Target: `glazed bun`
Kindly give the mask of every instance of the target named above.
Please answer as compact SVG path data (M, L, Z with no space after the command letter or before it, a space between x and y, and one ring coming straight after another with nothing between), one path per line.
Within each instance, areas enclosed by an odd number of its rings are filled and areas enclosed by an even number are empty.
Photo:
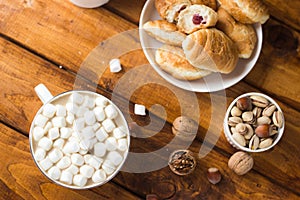
M236 45L238 49L239 55L240 58L244 58L246 59L250 57L251 56L257 42L257 36L255 31L252 25L248 25L237 22L226 10L221 7L220 6L217 12L219 17L216 27L220 30L224 32Z
M268 9L266 5L260 0L219 0L219 2L224 9L228 11L230 15L231 15L238 21L242 23L248 24L259 23L264 24L269 18Z
M212 72L211 71L199 69L191 65L186 59L182 49L181 48L167 45L164 45L156 51L155 55L155 59L157 63L160 67L162 69L173 76L175 78L183 80L194 80L199 79L210 74Z
M237 63L238 59L238 52L236 47L230 38L223 33L223 32L213 28L210 29L202 29L195 32L187 36L182 45L185 55L188 61L194 66L200 69L203 69L215 72L219 72L227 74L233 71Z
M180 12L179 16L178 17L178 21L177 26L179 30L188 34L192 33L200 29L215 26L218 20L218 16L216 12L214 10L207 6L203 5L191 5L193 6L188 6L187 8Z

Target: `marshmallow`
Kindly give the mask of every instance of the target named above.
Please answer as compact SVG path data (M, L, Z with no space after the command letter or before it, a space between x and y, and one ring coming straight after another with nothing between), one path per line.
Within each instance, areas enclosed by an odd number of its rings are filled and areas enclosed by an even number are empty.
M107 132L109 132L113 131L114 128L116 128L116 126L112 120L111 119L107 119L103 121L102 124L102 125Z
M35 121L35 125L43 128L48 120L49 119L41 114L40 114L36 116Z
M102 168L105 172L108 176L109 175L112 174L115 170L115 166L113 164L110 160L105 160L103 164L102 163Z
M88 164L96 169L96 170L100 168L101 164L103 163L103 159L99 158L95 156L93 156L88 160Z
M104 128L102 126L96 133L96 138L101 142L105 140L108 136L108 135Z
M72 134L72 129L66 127L62 127L61 129L60 127L60 137L64 139L68 139Z
M85 113L86 112L90 110L86 107L81 107L83 106L79 107L79 108L75 115L77 116L75 117L83 117Z
M71 165L71 161L70 157L66 156L65 156L59 161L58 162L56 165L58 168L63 169L64 169L70 166Z
M112 59L109 63L110 67L110 71L113 73L116 73L121 71L122 69L120 62L120 60L118 59Z
M94 145L94 155L96 155L98 157L103 157L105 155L106 151L106 145L103 143L99 143L101 142L97 143Z
M92 126L94 131L96 131L101 127L100 123L96 122L98 123L96 123Z
M82 151L83 150L87 150L88 151L89 150L91 146L91 142L90 139L83 139L85 140L81 140L79 144L79 145Z
M127 140L126 138L121 138L123 139L119 139L118 142L118 148L117 146L118 150L123 151L127 150L128 147Z
M44 135L44 129L42 127L36 126L38 127L34 127L33 132L33 138L35 141L39 141Z
M54 147L60 149L62 149L65 142L64 139L60 138L58 138L58 139L54 141L53 146Z
M71 160L72 164L76 165L77 166L82 166L84 163L84 157L82 155L75 153L71 155Z
M108 104L108 100L104 97L100 96L96 98L95 102L97 106L104 107Z
M71 137L68 138L68 141L71 142L75 142L79 143L80 141L79 137L77 132L73 132Z
M116 150L118 145L116 139L114 137L110 137L106 139L105 142L105 146L108 151L112 151Z
M75 118L74 114L70 113L69 112L66 118L66 122L71 125L72 124L73 124Z
M59 180L62 182L66 183L67 184L72 184L73 174L70 172L66 171L62 171L61 175Z
M79 108L75 103L69 102L70 103L66 103L66 108L69 113L76 114L78 112Z
M36 161L40 161L44 159L46 154L46 151L45 150L41 148L37 148L37 149L34 154L34 156L36 160Z
M97 120L97 121L101 122L102 121L106 118L104 111L102 107L95 107L93 110L94 113Z
M84 177L88 178L91 178L94 172L94 168L88 165L83 165L82 167L81 165L79 172L80 170L80 175L81 173Z
M77 186L81 187L85 186L87 182L87 178L80 174L76 174L73 178L73 184Z
M90 108L90 109L94 107L95 105L95 99L88 96L86 96L84 97L84 101L82 105L82 106Z
M88 152L88 150L82 149L80 149L79 152L81 155L86 155Z
M54 127L52 128L48 131L48 135L49 139L54 140L58 138L60 136L58 127Z
M56 117L52 118L52 123L54 127L65 127L66 125L66 121L64 117Z
M85 155L83 156L84 158L85 163L88 164L90 159L92 158L92 155L90 154Z
M38 147L40 147L46 151L50 150L52 148L52 144L53 144L52 140L46 137L44 137L40 139L38 143Z
M86 123L88 125L93 125L96 121L95 115L93 111L89 111L88 109L88 111L84 113L85 124Z
M47 173L52 179L57 180L59 179L61 175L61 170L56 166L52 166L54 167L51 167Z
M52 118L54 115L56 111L56 107L52 104L46 104L43 108L43 112L42 114L47 117L50 118Z
M78 93L77 92L73 92L73 94L71 94L70 98L71 102L78 104L82 104L84 100L84 97Z
M62 151L56 148L55 148L49 152L48 156L50 160L54 163L55 163L60 160L63 156L63 153L61 152Z
M92 177L92 181L95 183L97 183L105 181L107 176L106 175L105 171L102 169L95 171L94 175Z
M66 111L67 111L65 106L60 105L56 105L56 116L61 116L62 117L66 116Z
M83 118L77 118L79 119L75 119L73 128L74 130L79 131L84 128L85 124L85 119Z
M63 149L62 151L66 154L75 153L79 151L80 149L79 143L75 141L68 141L63 148Z
M95 134L93 130L92 126L87 126L80 131L80 136L81 136L80 138L90 139L95 136Z
M50 168L53 164L49 158L50 157L47 157L45 158L39 162L40 165L43 170L46 171Z
M106 116L111 119L113 119L117 117L118 116L118 112L114 106L112 105L107 105L109 106L105 107L104 111L105 111Z
M120 155L121 154L115 151L112 151L108 153L107 158L109 160L116 166L117 166L123 161L123 157Z
M119 139L127 136L127 135L123 127L118 127L114 129L113 132L113 136L117 139Z
M49 121L48 121L45 126L44 129L44 133L46 133L53 127L51 122Z
M142 115L142 116L146 115L146 111L144 110L146 110L144 105L136 104L134 106L134 113L137 115Z
M90 149L93 148L93 147L98 141L96 137L95 137L91 139L90 140Z
M78 173L79 172L79 168L76 166L72 164L67 168L64 170L67 171L73 174L74 175Z

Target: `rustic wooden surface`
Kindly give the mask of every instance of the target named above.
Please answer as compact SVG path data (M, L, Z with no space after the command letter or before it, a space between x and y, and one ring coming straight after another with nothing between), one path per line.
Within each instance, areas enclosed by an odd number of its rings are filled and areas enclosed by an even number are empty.
M91 68L79 67L92 50L104 41L122 32L138 28L139 15L145 0L112 0L104 7L93 9L78 8L67 1L58 0L44 1L40 0L28 1L12 1L0 0L0 68L1 72L0 131L2 138L0 144L1 152L0 177L0 199L143 199L150 193L156 194L162 199L300 199L300 147L300 96L299 9L299 1L266 0L273 17L263 26L264 36L263 48L258 62L246 78L242 81L226 90L226 106L237 96L246 92L257 91L270 95L278 102L285 114L286 128L283 138L277 146L266 153L252 154L256 163L252 171L243 176L238 176L231 172L227 166L228 159L236 150L228 144L222 130L224 111L212 116L211 98L223 100L222 93L191 93L174 87L167 83L147 65L147 61L141 49L126 53L120 57L124 69L118 74L112 74L107 70L96 68L92 63L98 63L98 57L85 65ZM40 83L44 83L54 95L73 89L75 80L81 89L93 90L97 83L97 92L113 99L123 112L131 116L130 120L142 125L150 123L157 125L164 123L163 112L158 109L151 109L151 119L133 116L132 109L134 103L144 104L149 110L153 104L160 104L166 109L166 122L160 132L146 139L132 138L131 152L152 152L166 145L172 140L171 125L174 119L181 114L181 105L176 95L189 97L182 103L187 106L195 96L200 110L200 118L190 112L190 116L200 123L197 136L189 149L197 153L208 135L220 137L211 152L203 158L198 160L199 165L190 176L180 177L172 173L167 167L149 173L135 173L121 172L111 181L103 186L83 191L70 190L56 185L42 175L31 158L28 141L28 134L31 122L36 112L42 104L36 96L32 88ZM208 167L219 167L224 179L217 185L210 185L206 178L205 173ZM158 84L146 84L132 92L128 87L117 88L118 84L129 71L135 72L130 76L131 86L149 80ZM132 47L139 47L138 35L125 35L124 40L128 42L115 44L113 52L128 48L129 42ZM130 133L139 136L147 136L149 130L141 128ZM126 165L134 164L129 156ZM181 148L178 144L170 147L170 149ZM103 72L102 77L98 80L99 71ZM78 72L82 77L75 76Z

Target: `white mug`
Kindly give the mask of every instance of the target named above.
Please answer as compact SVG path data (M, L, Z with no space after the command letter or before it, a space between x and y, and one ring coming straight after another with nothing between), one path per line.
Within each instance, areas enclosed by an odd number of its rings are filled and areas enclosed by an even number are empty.
M70 0L70 3L71 1L74 5L84 8L94 8L99 7L109 2L109 0Z

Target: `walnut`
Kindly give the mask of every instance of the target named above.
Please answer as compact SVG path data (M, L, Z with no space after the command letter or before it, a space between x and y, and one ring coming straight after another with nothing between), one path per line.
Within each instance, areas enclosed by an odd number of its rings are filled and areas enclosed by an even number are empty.
M244 175L245 174L252 169L254 162L253 158L248 154L244 152L240 151L237 152L231 156L228 162L228 164L229 168L233 170L236 174L240 175Z
M196 161L192 154L192 152L188 150L177 150L172 153L169 159L169 163L168 164L170 168L175 174L180 175L185 175L189 174L194 171L194 170L196 166Z

